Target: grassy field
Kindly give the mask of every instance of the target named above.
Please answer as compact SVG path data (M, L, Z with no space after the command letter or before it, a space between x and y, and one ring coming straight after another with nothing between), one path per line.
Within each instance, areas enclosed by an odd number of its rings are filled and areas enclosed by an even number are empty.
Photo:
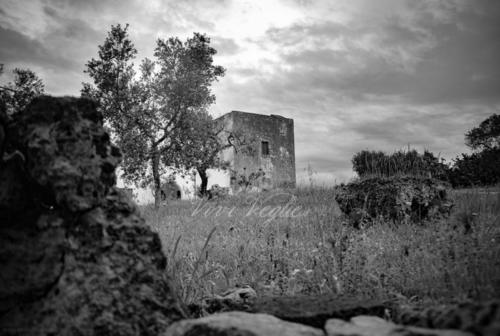
M168 269L183 300L188 303L222 292L237 285L250 285L261 295L278 295L336 293L378 298L392 297L407 302L448 302L465 299L500 298L500 194L494 191L472 190L452 191L456 203L451 217L445 220L430 222L424 225L380 223L362 231L353 229L347 225L334 200L334 190L330 188L303 188L289 191L237 196L217 201L172 201L158 210L148 207L140 208L148 224L160 234L168 261Z

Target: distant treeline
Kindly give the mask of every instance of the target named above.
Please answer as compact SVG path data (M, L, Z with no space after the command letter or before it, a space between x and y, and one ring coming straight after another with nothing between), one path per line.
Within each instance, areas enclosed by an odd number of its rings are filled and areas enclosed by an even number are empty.
M453 187L488 186L500 183L500 148L494 148L471 154L463 154L451 163L446 163L444 159L438 157L431 152L426 150L423 154L419 153L415 150L411 150L405 151L401 150L391 154L387 154L381 151L372 151L364 150L355 154L352 160L354 171L361 177L374 176L392 176L401 175L428 176L451 183Z
M462 154L450 163L446 163L444 159L440 158L429 151L425 150L423 154L419 153L415 150L400 150L388 155L381 151L374 151L364 150L356 153L352 159L353 169L360 177L364 177L376 175L381 176L409 175L422 176L428 176L451 183L452 187L488 186L500 184L500 115L494 114L485 120L477 127L466 133L465 138L466 144L475 151L471 154Z
M487 186L500 184L500 148L492 148L471 154L462 154L462 156L454 160L454 164L449 170L449 176L448 178L454 187L458 187L462 186L466 187L471 186Z

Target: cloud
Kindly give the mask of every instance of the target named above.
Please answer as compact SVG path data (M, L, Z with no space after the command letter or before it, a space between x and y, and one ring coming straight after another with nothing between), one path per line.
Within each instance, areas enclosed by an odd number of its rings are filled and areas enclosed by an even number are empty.
M56 66L71 67L69 63L64 61L60 63L61 59L52 54L48 49L39 42L11 29L6 29L0 26L0 45L9 47L5 48L3 46L0 50L0 60L5 63L20 62L26 63L28 64L39 63L43 65L52 67Z
M218 53L224 55L225 57L228 56L232 56L238 53L241 49L237 42L233 39L229 38L225 38L220 36L214 36L212 37L211 38L211 42L212 46L216 49Z
M457 19L452 23L436 20L445 14L428 15L430 10L422 10L413 14L414 18L410 20L396 16L392 16L377 23L363 22L341 24L334 22L303 24L281 29L273 29L268 32L269 41L279 46L274 48L280 51L280 60L285 63L287 71L281 75L286 81L284 85L293 86L299 77L307 81L304 85L311 85L326 92L341 92L352 97L381 96L398 96L418 104L462 101L470 99L490 99L498 102L500 83L500 63L495 60L500 59L500 44L495 37L500 35L500 25L496 19L500 16L500 11L496 5L486 16L484 11L455 12L447 13Z

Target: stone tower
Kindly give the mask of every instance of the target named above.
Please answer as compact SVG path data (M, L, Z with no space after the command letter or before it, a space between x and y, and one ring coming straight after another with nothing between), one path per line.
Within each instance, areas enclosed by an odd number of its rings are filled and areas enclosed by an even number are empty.
M225 137L224 142L230 141L241 144L225 149L222 154L222 159L229 162L232 174L231 179L231 187L236 191L242 178L251 178L257 176L256 186L266 188L280 188L295 187L296 180L295 171L294 128L293 120L277 115L266 115L237 111L232 111L216 119L224 130L221 136Z

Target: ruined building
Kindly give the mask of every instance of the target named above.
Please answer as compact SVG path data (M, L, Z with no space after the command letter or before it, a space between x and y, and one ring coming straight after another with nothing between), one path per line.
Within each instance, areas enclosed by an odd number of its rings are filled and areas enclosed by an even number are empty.
M211 169L207 170L208 180L208 189L215 185L224 188L229 188L231 193L236 193L242 190L262 190L278 188L295 187L296 180L295 173L294 129L293 120L276 115L266 115L237 111L232 111L216 119L221 131L219 135L223 144L230 143L234 145L223 150L220 158L228 163L228 169ZM163 182L164 188L162 195L169 199L192 199L197 197L197 190L201 183L199 176L190 172L185 174L177 174L173 180L166 175ZM129 190L139 204L154 203L154 194L150 188L135 188ZM123 186L123 182L119 180L119 185Z
M294 130L293 120L277 115L266 115L237 111L231 111L215 120L223 127L222 137L229 137L221 141L228 141L236 145L225 149L221 154L223 160L229 162L230 179L229 184L234 191L249 185L256 188L263 189L295 187L295 167ZM228 182L219 184L224 186Z

